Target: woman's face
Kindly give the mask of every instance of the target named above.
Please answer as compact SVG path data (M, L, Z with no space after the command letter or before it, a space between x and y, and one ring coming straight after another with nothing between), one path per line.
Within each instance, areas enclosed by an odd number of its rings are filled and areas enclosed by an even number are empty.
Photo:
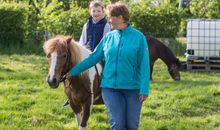
M90 10L90 14L95 22L97 22L101 20L104 16L104 12L101 6L97 6L99 7L92 7Z
M112 29L119 29L122 24L124 23L123 19L121 15L117 17L118 16L109 16L111 15L108 16L109 20L109 24L110 24Z

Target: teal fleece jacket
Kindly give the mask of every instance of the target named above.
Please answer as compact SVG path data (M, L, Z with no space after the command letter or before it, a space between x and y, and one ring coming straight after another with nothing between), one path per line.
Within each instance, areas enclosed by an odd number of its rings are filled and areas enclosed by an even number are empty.
M139 31L135 29L128 23L128 27L122 30L114 30L106 34L95 49L92 54L91 54L85 59L81 62L72 68L71 67L70 73L75 76L84 71L88 69L96 64L104 58L105 62L105 66L103 72L101 84L102 88L125 89L140 89L140 94L148 96L149 92L150 76L150 70L149 53L146 39L144 35Z

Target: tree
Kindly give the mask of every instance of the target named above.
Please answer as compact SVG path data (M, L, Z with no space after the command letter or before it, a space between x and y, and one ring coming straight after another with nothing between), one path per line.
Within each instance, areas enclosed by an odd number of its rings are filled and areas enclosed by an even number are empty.
M191 14L195 17L200 18L220 18L220 4L219 0L199 0L201 1L197 0L191 0L190 3L189 10Z

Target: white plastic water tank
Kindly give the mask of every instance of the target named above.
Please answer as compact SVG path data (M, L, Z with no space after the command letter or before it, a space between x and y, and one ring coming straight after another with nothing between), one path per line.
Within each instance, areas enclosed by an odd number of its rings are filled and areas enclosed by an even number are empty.
M188 21L187 28L187 42L186 55L188 56L207 57L220 57L220 20L218 19L191 19Z

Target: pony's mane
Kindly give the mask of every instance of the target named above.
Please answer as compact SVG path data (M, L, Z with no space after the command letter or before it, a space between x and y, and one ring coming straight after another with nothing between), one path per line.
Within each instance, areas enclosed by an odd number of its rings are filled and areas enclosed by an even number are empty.
M91 51L84 46L78 43L70 36L67 36L59 35L45 42L43 47L46 54L47 55L55 51L61 52L64 51L67 53L68 53L68 48L71 55L71 60L73 65L77 64L78 63L83 59L89 55L90 53L91 55Z

